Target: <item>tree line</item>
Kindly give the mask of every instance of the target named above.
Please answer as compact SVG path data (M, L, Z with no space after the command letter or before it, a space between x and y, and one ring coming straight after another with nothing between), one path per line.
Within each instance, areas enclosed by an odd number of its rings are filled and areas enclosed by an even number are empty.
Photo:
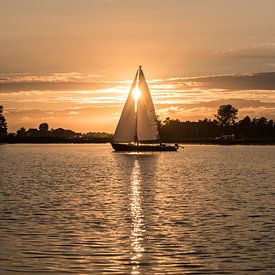
M8 133L8 129L6 120L3 114L3 108L4 107L0 106L0 141L4 142L13 143L96 143L109 142L112 138L112 134L107 133L103 132L97 132L79 133L69 129L58 128L56 129L50 129L48 123L41 123L38 128L31 128L27 129L23 127L19 129L14 133Z
M223 137L229 141L257 142L262 142L275 143L275 124L273 120L269 120L264 117L250 119L249 115L238 121L237 120L238 109L229 104L225 105L221 105L218 110L214 120L205 118L196 122L186 121L183 122L177 119L166 118L164 121L159 121L160 138L164 142L178 142L199 141L197 142L206 141L213 141L222 140Z
M229 104L226 105L221 105L218 109L214 119L205 119L194 122L192 121L181 121L177 119L172 119L168 117L163 120L158 120L160 139L161 142L186 142L211 143L219 140L226 139L251 143L251 142L262 143L275 143L275 124L273 120L269 120L264 117L250 119L249 115L238 121L238 109ZM27 130L23 127L17 130L16 133L8 133L8 128L6 120L3 114L3 107L0 105L0 139L4 142L31 142L35 143L60 142L111 142L113 135L108 133L100 132L79 133L71 130L61 128L53 129L49 129L48 123L41 123L38 128L31 128Z
M3 106L0 105L0 138L8 134L7 133L8 128L5 116L3 114Z

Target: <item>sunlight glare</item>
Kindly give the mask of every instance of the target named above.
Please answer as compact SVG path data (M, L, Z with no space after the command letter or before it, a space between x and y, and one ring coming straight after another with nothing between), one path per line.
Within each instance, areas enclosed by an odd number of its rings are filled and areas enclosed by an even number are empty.
M136 102L141 96L141 93L139 89L140 88L135 87L137 88L134 89L133 96Z
M141 93L138 87L136 87L133 92L133 95L135 103L135 112L137 112L138 99L141 97Z
M131 212L131 219L132 223L131 228L131 245L132 249L131 254L131 259L132 269L131 274L140 274L140 263L143 256L144 250L143 244L144 240L144 226L142 202L142 181L140 168L140 164L137 158L133 164L133 169L131 177L131 202L130 206Z

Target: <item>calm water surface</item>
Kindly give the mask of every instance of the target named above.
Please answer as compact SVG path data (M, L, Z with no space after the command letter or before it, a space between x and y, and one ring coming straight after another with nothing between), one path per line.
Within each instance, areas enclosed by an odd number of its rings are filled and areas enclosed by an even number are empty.
M0 145L0 274L13 274L18 272L40 274L54 273L101 274L106 273L125 274L275 274L275 146L204 146L190 145L176 153L172 152L132 154L112 152L111 145Z

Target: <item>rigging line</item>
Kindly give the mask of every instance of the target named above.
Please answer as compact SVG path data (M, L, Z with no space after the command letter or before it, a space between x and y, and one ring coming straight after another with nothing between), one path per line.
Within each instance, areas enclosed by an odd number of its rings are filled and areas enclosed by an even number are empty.
M138 100L139 100L137 96L135 99L135 140L137 144L138 145L139 145L138 136L138 128L137 130L138 124ZM136 87L135 86L136 92L138 88L139 90L139 86L140 74L141 66L139 66L137 78Z

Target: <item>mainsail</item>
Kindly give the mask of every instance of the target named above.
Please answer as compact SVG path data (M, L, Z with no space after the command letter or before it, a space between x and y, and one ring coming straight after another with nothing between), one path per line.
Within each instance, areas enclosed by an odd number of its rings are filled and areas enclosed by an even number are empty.
M159 136L157 122L155 111L153 103L148 86L145 79L143 72L140 66L137 72L129 94L124 107L118 124L114 136L114 142L134 142L151 141L155 141L159 139ZM140 96L135 103L134 90L138 88Z
M141 93L141 97L138 99L137 110L137 132L138 140L141 141L154 141L159 139L157 120L153 103L148 86L145 79L143 72L140 67L139 76L139 78L138 87Z

